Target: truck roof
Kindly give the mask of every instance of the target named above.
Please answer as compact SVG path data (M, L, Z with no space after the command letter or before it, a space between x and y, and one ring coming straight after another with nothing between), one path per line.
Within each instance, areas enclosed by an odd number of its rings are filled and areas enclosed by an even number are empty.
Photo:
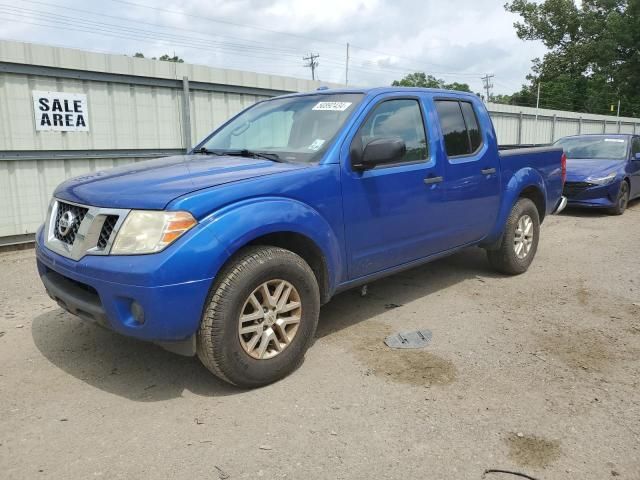
M411 87L402 87L388 86L386 87L354 88L336 88L332 89L320 87L318 90L305 92L295 93L282 96L298 96L316 94L334 94L357 93L364 94L370 96L375 96L386 93L431 93L454 94L462 96L467 96L477 98L476 94L454 90L437 89L433 88Z

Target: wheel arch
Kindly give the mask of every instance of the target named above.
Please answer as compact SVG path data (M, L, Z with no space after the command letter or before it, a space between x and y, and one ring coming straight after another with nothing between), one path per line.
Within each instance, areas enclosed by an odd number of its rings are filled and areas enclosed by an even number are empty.
M513 207L520 198L528 198L534 203L539 214L541 224L546 216L547 209L546 190L544 180L538 171L532 168L528 167L520 170L513 174L505 186L497 219L492 231L480 245L484 248L491 249L500 244L507 219Z
M213 215L210 227L217 240L225 249L225 258L219 262L215 274L225 268L238 252L248 246L262 245L280 247L296 253L308 263L317 279L322 303L326 303L331 296L343 273L342 251L339 246L340 242L328 222L316 211L307 205L294 200L281 198L263 198L257 201L240 204Z

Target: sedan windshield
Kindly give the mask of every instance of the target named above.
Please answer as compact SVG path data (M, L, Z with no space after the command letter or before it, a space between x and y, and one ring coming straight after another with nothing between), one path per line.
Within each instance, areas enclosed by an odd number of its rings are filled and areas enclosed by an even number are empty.
M565 153L569 159L617 160L625 160L627 156L628 143L626 138L601 135L569 137L558 140L554 145L563 147Z
M310 162L317 161L330 144L342 126L364 96L355 92L347 94L316 94L275 99L259 103L242 113L195 149L218 154L236 154L240 152L247 156L259 156L281 161L300 162Z

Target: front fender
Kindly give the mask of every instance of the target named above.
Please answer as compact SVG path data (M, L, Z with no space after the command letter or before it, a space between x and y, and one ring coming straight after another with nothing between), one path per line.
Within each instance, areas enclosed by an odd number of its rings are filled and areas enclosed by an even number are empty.
M506 225L506 221L512 209L524 190L530 187L535 187L541 192L546 204L547 194L545 181L539 172L533 168L527 167L519 170L512 175L504 187L502 199L496 223L489 237L485 240L484 244L490 244L499 241ZM547 208L545 204L545 212Z
M209 216L203 223L226 249L227 257L223 262L215 262L221 265L240 249L257 238L274 233L290 232L302 235L312 240L323 254L328 274L329 292L333 292L343 275L340 245L338 239L329 224L320 213L308 205L293 199L277 197L259 197L228 205Z

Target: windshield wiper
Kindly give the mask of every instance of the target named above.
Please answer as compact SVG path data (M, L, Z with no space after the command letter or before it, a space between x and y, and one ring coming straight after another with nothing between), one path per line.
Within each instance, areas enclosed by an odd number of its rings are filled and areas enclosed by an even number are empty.
M262 158L276 162L281 163L285 163L278 154L269 152L261 152L245 149L241 149L243 150L227 151L221 153L225 155L236 156L249 157L258 158Z
M221 156L227 155L232 156L238 156L250 158L262 158L276 162L285 163L278 154L269 152L262 152L254 151L246 149L238 150L210 150L204 147L202 147L192 151L193 154L201 154Z
M227 153L223 152L210 150L204 147L202 147L192 151L193 154L201 154L212 155L216 155L221 156L219 155L224 155Z

